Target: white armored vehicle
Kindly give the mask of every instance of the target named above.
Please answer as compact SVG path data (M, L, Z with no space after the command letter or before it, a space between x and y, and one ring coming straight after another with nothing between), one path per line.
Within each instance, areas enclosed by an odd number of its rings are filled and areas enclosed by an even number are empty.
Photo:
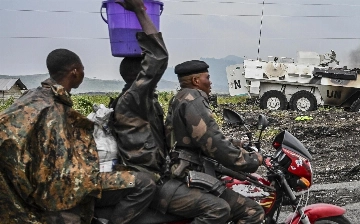
M281 58L269 56L267 61L257 60L244 60L243 64L230 65L226 69L230 95L239 95L246 94L259 97L260 101L260 108L264 109L279 110L289 109L304 111L316 110L319 105L323 105L343 107L352 111L359 111L360 107L360 78L358 78L359 69L347 69L347 67L339 67L334 50L329 54L321 55L315 52L298 51L296 63L293 58L281 57Z

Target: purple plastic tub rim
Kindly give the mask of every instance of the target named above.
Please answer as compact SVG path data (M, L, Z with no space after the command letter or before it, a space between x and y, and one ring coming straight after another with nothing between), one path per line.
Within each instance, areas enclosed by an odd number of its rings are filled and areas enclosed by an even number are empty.
M126 10L120 5L114 2L114 0L103 1L102 9L106 7L107 21L103 18L104 21L108 23L108 27L111 47L112 54L114 57L141 56L141 50L138 44L135 36L136 32L142 31L141 27L134 13L130 11ZM160 16L162 12L163 8L163 3L159 1L144 0L144 3L147 9L147 12L149 16L158 30L160 26Z

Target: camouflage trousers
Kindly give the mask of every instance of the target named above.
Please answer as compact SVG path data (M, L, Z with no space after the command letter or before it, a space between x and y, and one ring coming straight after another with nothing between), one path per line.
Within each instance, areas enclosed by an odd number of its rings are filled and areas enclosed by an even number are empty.
M135 177L135 187L113 190L103 191L101 199L96 199L95 204L95 212L97 208L110 207L114 208L110 219L111 223L115 224L119 224L136 223L136 219L146 210L153 199L156 189L156 184L151 175L141 172L131 172Z
M226 189L224 193L219 197L217 197L198 188L189 188L186 184L182 183L176 186L176 189L168 203L167 208L168 213L188 218L194 218L192 224L220 224L232 221L238 224L261 224L264 218L264 210L258 203L235 192L230 189ZM158 188L157 196L162 194L161 190L168 191L171 189L166 189ZM154 209L162 203L160 202L151 204Z

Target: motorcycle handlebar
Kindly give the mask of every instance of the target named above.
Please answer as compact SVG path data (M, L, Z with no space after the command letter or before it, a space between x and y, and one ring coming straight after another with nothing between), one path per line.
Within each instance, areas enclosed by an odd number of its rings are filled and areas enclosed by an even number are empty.
M246 151L251 152L259 152L259 150L254 146L253 146L251 142L245 142L243 145L243 147Z
M213 163L215 170L220 173L227 176L238 179L238 180L247 181L255 185L271 191L275 191L275 188L263 184L259 182L257 178L250 174L244 172L238 171L234 171L226 167L219 163L215 160L207 157L203 157L203 159L204 159L212 163Z

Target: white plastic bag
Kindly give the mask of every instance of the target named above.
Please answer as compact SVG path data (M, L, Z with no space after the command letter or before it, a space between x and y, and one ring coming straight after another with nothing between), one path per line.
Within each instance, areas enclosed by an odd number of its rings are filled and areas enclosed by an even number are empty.
M87 118L95 122L94 132L93 134L97 147L99 157L100 167L100 172L111 172L113 169L113 165L117 164L118 154L117 144L115 139L113 135L108 131L107 126L110 116L113 111L113 108L107 108L102 104L98 105L100 106L94 105L95 112L88 114Z

